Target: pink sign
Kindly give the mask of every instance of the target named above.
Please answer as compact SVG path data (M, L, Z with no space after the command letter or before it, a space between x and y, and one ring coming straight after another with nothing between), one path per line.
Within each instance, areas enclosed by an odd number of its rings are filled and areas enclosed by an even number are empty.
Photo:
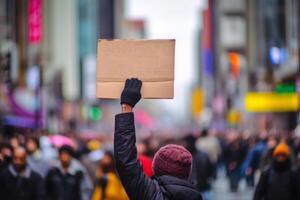
M37 44L41 42L42 38L42 0L29 0L28 11L28 35L29 43L33 44Z

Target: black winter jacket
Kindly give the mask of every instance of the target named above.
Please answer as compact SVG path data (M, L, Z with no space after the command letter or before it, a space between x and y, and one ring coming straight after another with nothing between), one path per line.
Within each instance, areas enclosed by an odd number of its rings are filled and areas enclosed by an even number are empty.
M51 200L79 200L81 199L80 192L80 183L83 175L80 171L75 174L68 174L70 173L63 174L59 169L55 167L48 172L46 179L46 194L48 199Z
M213 178L214 174L214 166L211 162L208 155L205 152L201 151L196 151L193 155L193 161L192 176L191 178L193 182L197 183L197 189L202 192L203 192L207 191L211 189L211 183L210 183Z
M122 183L128 195L131 200L188 200L202 200L201 194L197 190L195 186L188 181L166 175L150 179L144 174L140 163L137 159L137 150L135 144L136 142L134 120L134 113L124 113L116 116L115 122L114 148L116 164L116 168Z
M255 191L254 198L254 200L294 200L299 199L298 192L297 174L296 171L295 171L290 168L287 169L279 172L275 170L273 166L272 166L263 171Z
M0 199L3 200L44 200L44 185L42 179L38 174L31 170L27 169L26 175L20 176L18 176L16 172L12 169L12 166L9 166L0 173Z

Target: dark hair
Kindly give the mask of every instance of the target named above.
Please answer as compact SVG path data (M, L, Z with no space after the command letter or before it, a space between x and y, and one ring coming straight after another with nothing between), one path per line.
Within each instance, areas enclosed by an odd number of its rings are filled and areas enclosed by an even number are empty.
M104 153L104 155L105 155L109 156L113 161L114 159L114 155L112 151L108 150L107 149Z
M35 143L38 149L40 149L40 143L38 138L33 136L29 136L31 137L27 137L26 142L27 143L29 141L31 141Z
M74 151L73 147L72 147L69 145L64 145L60 147L58 151L60 155L61 154L64 153L68 153L69 155L73 157L75 155L75 151Z
M191 135L193 134L190 134L186 135L184 138L183 136L183 141L185 142L187 146L186 147L192 154L196 152L196 149L195 144L196 140L195 136Z
M203 129L201 133L202 138L203 137L206 137L208 134L208 130L207 129Z
M9 143L3 142L1 143L0 144L0 151L2 151L4 149L8 149L12 151L13 153L13 148Z

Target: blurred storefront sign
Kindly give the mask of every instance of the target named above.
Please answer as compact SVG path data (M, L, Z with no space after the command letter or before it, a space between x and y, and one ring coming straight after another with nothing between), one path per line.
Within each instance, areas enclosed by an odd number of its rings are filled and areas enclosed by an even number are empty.
M39 108L40 105L39 104L37 100L34 92L26 89L18 88L11 94L7 94L9 99L10 106L12 109L12 113L13 113L18 116L29 117L27 118L32 118L36 117L36 112Z
M194 89L194 90L192 94L192 116L195 117L201 116L200 115L203 109L203 93L202 89L198 88Z
M245 107L246 111L251 112L287 112L298 111L299 109L299 98L298 94L294 93L281 93L283 94L276 93L267 92L263 93L250 93L246 94L245 99Z
M296 88L295 84L291 83L285 83L281 84L277 84L275 87L275 92L278 93L294 93L296 92Z
M34 44L38 44L41 42L42 38L42 8L43 10L42 4L42 0L29 0L28 11L28 37L29 43Z
M241 120L241 115L240 111L236 110L237 109L232 109L228 112L227 117L227 121L230 127L235 127Z
M212 2L213 1L209 0L207 9L203 12L203 23L202 42L202 60L203 72L206 76L207 75L213 76L214 72L213 52L213 24L212 26L213 19L212 6Z
M4 125L19 127L25 127L34 128L43 125L43 117L41 113L36 111L39 111L40 106L33 91L27 89L19 88L15 89L11 94L9 91L2 87L2 92L0 95L1 96L0 101L0 111L4 113L2 120L3 120Z
M7 115L9 116L4 116L3 119L4 124L6 125L18 127L25 128L32 128L36 127L36 120L33 118L24 117L11 115Z
M100 107L96 106L93 106L89 108L88 115L90 120L94 121L98 121L102 119L103 113L102 109Z

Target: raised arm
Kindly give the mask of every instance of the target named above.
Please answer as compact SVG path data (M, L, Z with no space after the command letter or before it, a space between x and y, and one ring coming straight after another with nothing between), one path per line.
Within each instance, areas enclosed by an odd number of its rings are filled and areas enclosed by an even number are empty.
M115 116L115 122L114 149L114 153L116 164L116 168L119 175L122 183L129 197L133 200L145 199L149 199L155 194L152 192L156 190L154 182L147 177L143 172L142 168L139 161L137 159L137 149L135 145L136 141L134 121L134 115L132 109L136 103L140 100L141 96L140 91L142 82L136 79L132 79L126 81L125 87L122 93L121 98L122 113Z

